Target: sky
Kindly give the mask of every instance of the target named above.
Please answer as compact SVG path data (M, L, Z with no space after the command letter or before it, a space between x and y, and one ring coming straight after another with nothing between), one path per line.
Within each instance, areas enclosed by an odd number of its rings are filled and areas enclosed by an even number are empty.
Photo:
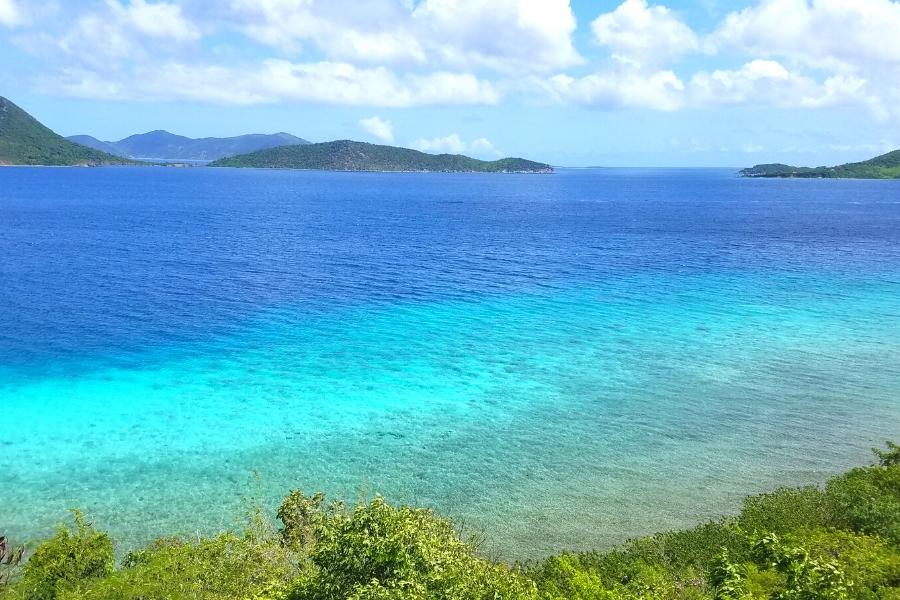
M160 128L194 138L285 131L313 141L352 139L488 158L517 155L563 166L742 166L771 161L814 166L859 160L900 148L900 0L96 0L0 0L0 92L62 135L89 134L107 141Z

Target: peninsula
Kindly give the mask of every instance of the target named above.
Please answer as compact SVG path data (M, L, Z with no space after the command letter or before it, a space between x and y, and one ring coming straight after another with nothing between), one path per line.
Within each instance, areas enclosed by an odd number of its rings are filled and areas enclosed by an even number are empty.
M551 173L554 169L549 165L519 158L506 158L493 161L483 161L461 155L442 154L436 155L405 148L345 140L304 145L284 146L218 160L210 164L211 167L238 167L354 171L466 172L515 173Z
M900 179L900 149L862 162L850 163L832 167L798 167L782 164L761 164L740 171L740 176L758 178L844 178L867 179Z

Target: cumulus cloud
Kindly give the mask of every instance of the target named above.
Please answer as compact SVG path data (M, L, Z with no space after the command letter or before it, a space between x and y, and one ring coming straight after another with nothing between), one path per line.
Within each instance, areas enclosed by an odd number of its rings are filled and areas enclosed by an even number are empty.
M109 74L89 69L68 69L60 78L46 83L47 87L55 87L73 96L112 99L184 100L243 105L291 101L354 106L378 106L399 108L424 105L444 105L493 104L499 101L499 95L492 85L469 74L439 72L421 75L398 75L386 68L362 68L346 63L321 62L315 63L295 63L281 59L270 60L238 66L202 65L174 62L150 65L134 69L125 76L118 72Z
M443 137L438 137L430 139L420 138L410 143L411 147L424 152L437 153L459 154L466 150L467 144L462 140L458 134L454 133Z
M717 70L711 73L702 72L694 75L691 81L691 92L696 103L702 105L768 105L813 108L842 105L865 104L875 112L882 111L877 99L868 94L866 81L852 76L838 75L829 77L820 83L811 77L793 73L777 61L758 59L745 64L738 70Z
M591 23L595 41L602 46L609 47L616 59L639 66L662 64L670 63L681 55L699 49L699 40L695 33L668 8L660 5L651 6L644 0L626 0L613 11L599 16Z
M358 123L367 133L381 141L391 144L394 140L393 126L391 121L382 119L376 115L371 117L362 119Z
M684 105L685 85L672 71L659 71L648 73L626 70L601 72L578 78L567 75L557 75L539 83L549 96L557 101L604 109L631 108L644 108L665 111L676 110Z
M21 17L20 12L14 0L0 0L0 25L12 27L19 24Z
M737 49L759 57L783 57L796 64L837 71L855 72L873 65L900 67L900 45L895 41L900 27L900 2L888 0L763 0L757 4L737 12L730 13L709 39L717 49Z
M225 22L262 44L291 53L300 53L307 43L333 59L372 64L420 64L426 62L426 54L419 39L403 25L410 20L410 12L401 2L393 0L373 0L363 3L340 0L320 1L308 0L231 0L222 17Z
M522 70L543 70L567 67L581 61L570 39L577 23L567 0L423 0L416 5L406 0L370 0L364 3L348 0L230 0L224 16L234 27L261 43L291 53L299 53L307 44L333 59L389 65L429 65L454 69L480 67L501 71Z
M533 99L604 109L632 108L666 111L709 106L771 106L787 108L861 107L879 119L900 117L900 47L894 39L900 28L900 0L756 0L750 7L730 12L704 32L696 31L663 0L625 0L589 21L593 44L607 53L594 64L574 72L585 61L572 41L577 22L569 0L225 0L214 4L203 0L94 0L82 3L29 3L18 0L0 0L0 27L18 27L10 42L46 61L40 78L44 89L87 98L174 100L236 104L287 102L398 108L431 105L494 105L506 98Z
M568 0L494 0L487 2L480 0L424 0L414 9L413 20L432 43L439 59L455 66L476 65L504 72L525 71L543 71L568 67L581 63L582 59L574 47L571 37L576 27L576 20Z
M435 153L461 154L466 152L481 157L496 157L502 155L487 138L482 137L475 140L470 143L465 142L456 132L443 137L427 138L419 138L411 143L410 147L424 152Z
M143 0L132 0L126 6L115 0L108 0L107 4L112 12L115 20L128 26L138 33L152 37L180 41L194 40L200 37L200 32L194 25L185 18L179 5L174 3L160 2L151 4Z

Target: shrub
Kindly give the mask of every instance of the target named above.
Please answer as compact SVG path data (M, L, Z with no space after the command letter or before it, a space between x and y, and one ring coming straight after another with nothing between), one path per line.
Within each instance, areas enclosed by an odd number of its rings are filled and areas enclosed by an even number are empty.
M477 557L473 546L459 539L449 521L435 516L430 510L391 506L380 498L357 506L349 513L340 511L337 504L322 511L323 501L315 497L310 499L292 494L286 502L300 510L290 510L283 504L279 514L299 515L299 529L285 521L285 532L292 540L298 531L312 534L310 556L316 572L300 578L290 597L297 600L396 599L462 600L469 599L533 599L536 595L534 585L519 573L507 567Z
M61 525L54 536L39 546L25 564L22 579L18 586L23 596L29 600L52 600L70 590L76 589L81 585L93 579L105 577L111 573L114 565L114 554L112 541L106 533L96 531L91 524L86 522L82 513L78 511L73 511L75 529L71 530L68 526Z
M832 561L839 566L846 578L852 585L849 596L856 598L877 598L886 589L900 585L900 552L879 538L848 531L817 529L794 532L784 537L784 544L791 546L802 546L811 559L821 561Z
M737 521L740 528L749 534L774 532L778 535L804 528L828 527L833 521L833 507L823 490L813 486L798 488L781 488L773 492L747 497Z
M900 466L858 468L829 481L826 487L826 494L834 512L834 524L840 528L879 536L900 548Z
M883 450L876 448L871 449L875 455L880 466L887 467L900 465L900 445L887 440L886 445L887 450Z
M784 585L771 595L772 600L848 600L849 581L840 566L833 560L824 560L812 558L806 549L799 547L793 547L782 542L776 534L770 534L761 538L753 545L753 558L760 567L773 569L784 576Z
M92 582L71 594L63 594L63 600L223 600L235 598L276 598L284 595L289 581L297 574L294 565L278 539L261 541L246 535L222 534L215 537L191 543L174 539L157 541L145 550L128 555L120 569L106 578Z

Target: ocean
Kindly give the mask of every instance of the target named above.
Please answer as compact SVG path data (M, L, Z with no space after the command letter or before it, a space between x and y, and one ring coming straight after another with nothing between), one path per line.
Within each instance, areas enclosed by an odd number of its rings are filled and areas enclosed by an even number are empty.
M273 512L280 498L294 488L352 501L381 493L392 501L431 507L485 538L485 553L508 559L533 559L564 549L607 548L632 536L689 525L738 510L744 495L784 485L813 484L870 459L869 448L900 436L900 181L748 180L722 169L563 169L552 175L334 173L192 168L2 169L0 177L0 532L18 540L44 537L76 507L116 538L120 552L163 535L193 535L239 527L252 505Z

